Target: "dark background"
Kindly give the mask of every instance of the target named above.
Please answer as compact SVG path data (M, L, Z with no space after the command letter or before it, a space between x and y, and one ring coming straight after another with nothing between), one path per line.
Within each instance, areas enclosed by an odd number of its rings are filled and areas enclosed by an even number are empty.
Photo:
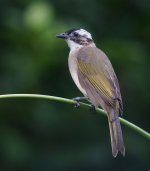
M150 116L150 95L149 91L150 85L150 6L150 0L87 0L53 0L49 1L23 0L0 0L0 94L17 93L32 93L52 95L69 98L81 96L79 91L74 84L69 73L67 59L69 50L65 42L55 38L55 34L62 32L74 27L81 27L86 29L91 32L98 47L102 49L109 57L116 71L120 84L124 105L124 118L148 131L150 130L149 122ZM146 139L129 128L122 125L126 150L126 155L124 159L121 155L115 158L112 157L111 150L107 118L99 114L90 113L86 108L75 109L72 105L44 100L30 99L0 99L0 171L92 171L107 170L121 171L148 171L150 168L150 142Z

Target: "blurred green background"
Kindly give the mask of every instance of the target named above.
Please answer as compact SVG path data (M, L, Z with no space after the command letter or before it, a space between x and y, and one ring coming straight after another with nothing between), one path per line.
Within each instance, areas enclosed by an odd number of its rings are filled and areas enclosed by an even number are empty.
M124 118L136 124L146 130L150 131L149 121L150 117L150 95L149 91L150 85L150 0L91 0L51 0L47 1L41 0L0 0L0 90L0 94L17 93L32 93L52 95L70 98L82 95L74 84L69 73L67 59L69 49L64 41L55 38L55 34L62 32L74 27L80 27L86 29L91 32L98 47L102 49L109 57L116 71L120 84L124 105ZM97 171L101 170L124 171L148 171L150 168L150 142L125 126L122 126L126 150L126 154L125 158L119 155L116 159L112 158L107 118L99 114L90 113L88 110L82 108L76 109L71 105L43 100L29 99L0 99L0 171Z

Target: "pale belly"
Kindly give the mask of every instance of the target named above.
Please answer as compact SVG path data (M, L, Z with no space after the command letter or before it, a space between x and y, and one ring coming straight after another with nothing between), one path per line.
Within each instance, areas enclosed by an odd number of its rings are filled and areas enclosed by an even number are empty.
M86 96L86 92L81 86L79 82L78 76L77 73L77 66L76 59L73 55L69 55L68 63L70 72L73 80L74 80L75 83L78 88L84 95L85 96Z

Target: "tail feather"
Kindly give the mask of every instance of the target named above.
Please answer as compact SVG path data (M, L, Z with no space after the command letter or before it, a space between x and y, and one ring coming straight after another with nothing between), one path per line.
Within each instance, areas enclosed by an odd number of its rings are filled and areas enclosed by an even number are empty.
M111 141L112 151L113 156L116 157L119 151L124 157L125 155L125 149L123 139L121 127L118 115L113 112L109 114L108 117L109 126L110 132Z

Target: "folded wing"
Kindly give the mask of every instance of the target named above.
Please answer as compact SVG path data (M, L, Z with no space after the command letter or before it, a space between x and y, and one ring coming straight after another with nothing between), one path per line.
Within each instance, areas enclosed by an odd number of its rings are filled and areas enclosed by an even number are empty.
M79 50L77 57L78 75L79 81L82 87L85 89L88 96L92 103L96 106L102 106L105 110L105 106L111 106L113 109L115 106L116 99L119 103L119 110L122 111L122 101L120 93L120 90L117 78L111 64L108 59L107 57L102 51L95 47L86 47Z

